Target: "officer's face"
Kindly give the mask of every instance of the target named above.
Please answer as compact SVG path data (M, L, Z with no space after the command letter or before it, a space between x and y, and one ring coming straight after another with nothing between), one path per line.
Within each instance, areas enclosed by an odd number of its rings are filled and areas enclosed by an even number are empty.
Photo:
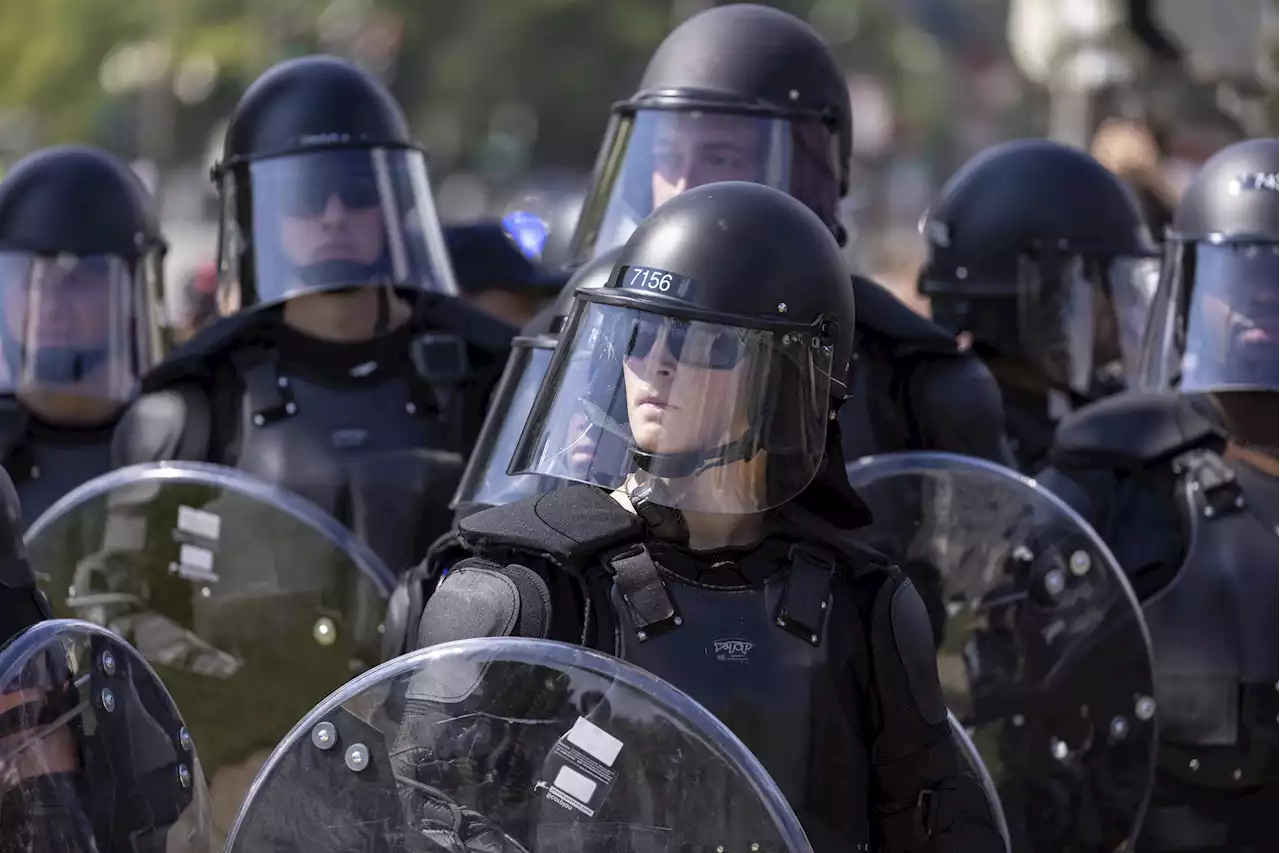
M657 128L654 145L654 171L652 177L653 202L656 207L688 189L710 183L724 181L759 181L761 176L762 142L759 122L752 118L727 114L694 114L673 112Z
M717 446L728 441L736 410L735 402L743 392L738 370L692 366L703 359L685 357L684 361L677 361L669 344L670 328L663 325L657 333L657 338L642 357L630 356L623 361L629 420L636 446L649 453L676 453ZM686 341L686 352L691 343Z
M33 348L54 347L89 349L102 346L107 340L111 304L110 281L106 274L83 262L70 267L50 263L44 266L42 274L30 281L12 281L5 284L5 321L9 335Z
M323 208L313 215L281 216L281 244L287 259L296 266L303 267L327 261L348 261L372 265L383 251L384 233L381 208L376 205L367 207L347 207L336 192L328 199Z

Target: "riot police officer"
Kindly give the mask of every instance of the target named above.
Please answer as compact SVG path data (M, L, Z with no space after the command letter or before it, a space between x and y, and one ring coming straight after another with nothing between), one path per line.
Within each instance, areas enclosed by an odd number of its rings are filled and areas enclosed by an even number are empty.
M347 61L319 55L286 61L266 71L243 95L229 123L222 160L214 169L222 204L219 253L220 300L241 307L236 315L208 327L152 374L116 433L116 464L165 459L202 460L233 466L305 496L359 532L388 563L403 568L420 558L430 537L407 549L404 530L361 531L361 520L377 521L388 506L418 521L438 502L442 519L448 516L438 495L451 493L484 414L484 403L514 330L460 300L430 193L423 153L411 142L403 112L380 82Z
M1121 388L1136 364L1138 345L1155 281L1154 248L1136 203L1123 182L1082 151L1047 140L1020 140L1000 144L972 158L951 178L920 225L930 252L917 280L920 293L930 299L935 322L969 339L996 378L1003 395L1008 436L1021 470L1036 471L1051 443L1054 425L1068 411Z
M518 635L580 643L636 663L688 692L743 738L787 795L816 850L999 850L1003 846L977 781L961 771L936 670L930 623L920 597L902 575L852 544L847 532L870 518L848 486L835 418L853 377L854 300L844 259L826 224L793 197L761 184L729 181L686 191L654 211L628 238L604 287L580 290L514 455L512 471L577 480L579 484L469 515L459 522L459 539L473 554L453 567L426 602L415 644L423 647L464 637ZM624 454L581 440L590 423L624 445Z
M1185 193L1166 238L1164 263L1139 364L1141 388L1082 408L1060 424L1051 458L1054 467L1036 477L1076 506L1116 554L1143 605L1153 645L1161 743L1155 786L1139 850L1258 851L1276 849L1277 747L1277 521L1277 367L1280 356L1277 327L1280 141L1258 138L1230 146L1206 162Z
M819 35L799 18L764 5L734 4L715 7L686 20L663 41L650 61L634 97L615 106L569 255L578 264L625 241L631 230L657 206L681 192L713 181L746 180L785 190L815 211L842 244L847 237L838 217L839 199L848 193L852 138L851 104L843 72ZM860 366L851 402L841 414L847 458L894 450L939 449L1011 463L1003 437L1004 417L997 387L981 361L959 350L954 336L921 317L875 283L855 274L851 282L859 310L855 346Z
M0 332L0 374L4 391L2 441L4 467L19 490L26 518L31 522L68 490L110 469L110 438L123 410L137 393L140 378L160 356L159 313L164 247L149 195L133 171L110 154L89 147L56 147L37 152L19 162L0 185L0 284L4 288Z

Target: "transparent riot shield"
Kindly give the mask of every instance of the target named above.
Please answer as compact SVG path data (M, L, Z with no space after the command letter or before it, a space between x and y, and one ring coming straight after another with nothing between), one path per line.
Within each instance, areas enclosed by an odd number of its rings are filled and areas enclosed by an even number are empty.
M948 711L948 721L952 731L953 738L968 769L979 782L986 798L993 818L1004 842L1006 853L1009 853L1011 843L1008 826L995 784L988 771L982 758L965 729L952 713Z
M672 686L623 661L578 647L549 641L502 638L452 642L397 658L358 678L318 705L282 742L256 780L228 841L227 852L300 851L307 853L437 851L501 853L662 853L679 851L793 853L811 850L800 825L769 776L742 743L709 712Z
M86 483L64 497L30 527L25 538L31 564L57 616L78 618L107 627L127 639L160 674L199 744L213 802L215 823L224 832L258 768L282 736L321 698L380 660L380 629L393 576L360 541L328 515L301 498L233 469L198 463L160 463L125 467Z
M77 620L52 620L33 626L0 650L0 851L94 853L101 851L159 851L163 853L212 853L215 849L208 797L192 737L157 674L127 642L100 627Z
M875 522L858 535L902 567L912 579L933 616L939 649L938 668L948 705L971 736L995 784L1006 817L1014 851L1113 851L1131 849L1148 801L1154 773L1157 741L1150 642L1139 606L1117 562L1089 525L1055 496L1015 472L988 462L950 454L902 453L867 458L848 464L850 483L871 509Z

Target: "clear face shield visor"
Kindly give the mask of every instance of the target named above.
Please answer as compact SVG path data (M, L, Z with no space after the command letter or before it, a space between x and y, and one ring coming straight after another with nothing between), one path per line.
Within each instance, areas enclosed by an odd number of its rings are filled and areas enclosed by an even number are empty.
M1183 318L1181 338L1175 335L1175 348L1180 351L1180 390L1189 393L1242 390L1273 391L1280 389L1280 336L1278 332L1280 308L1279 259L1275 243L1199 244L1193 247L1193 257L1185 257L1177 268L1184 277L1181 303Z
M1017 272L1018 322L1022 353L1050 382L1086 397L1096 396L1103 389L1132 379L1136 375L1141 341L1158 277L1155 259L1124 256L1102 260L1078 254L1024 255L1019 258Z
M644 487L651 502L678 509L733 514L751 514L779 506L799 494L815 476L823 459L828 418L832 351L818 329L765 330L659 315L635 308L579 300L522 435L510 470L590 483L631 494Z
M414 149L373 148L317 150L258 160L224 173L220 188L223 206L219 258L219 303L223 314L249 306L276 304L304 294L371 286L457 295L457 288L432 197L422 152Z
M51 255L22 252L0 252L0 308L5 316L0 335L0 392L27 398L41 397L80 402L86 411L114 412L131 400L137 392L141 376L160 358L159 321L159 287L160 259L157 252L133 261L116 255Z
M637 226L658 206L683 191L714 182L743 181L764 184L795 196L830 219L838 201L839 143L826 125L814 119L805 120L720 111L644 108L615 114L608 129L597 166L596 178L584 204L572 251L572 261L580 264L624 243Z

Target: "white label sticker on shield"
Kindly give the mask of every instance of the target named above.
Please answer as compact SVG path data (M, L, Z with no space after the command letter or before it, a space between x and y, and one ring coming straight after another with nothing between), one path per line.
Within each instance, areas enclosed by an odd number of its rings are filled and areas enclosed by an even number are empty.
M563 792L583 803L588 802L597 788L597 784L566 765L560 769L553 784Z
M567 740L606 766L611 768L623 745L621 741L606 732L586 719L580 717L566 736Z
M545 760L542 779L555 781L540 781L536 787L539 791L545 789L547 798L565 808L593 816L603 803L617 778L618 772L612 768L623 746L621 741L584 718L580 718L557 742Z
M220 517L216 514L183 505L179 505L177 525L179 531L217 542L220 536Z

